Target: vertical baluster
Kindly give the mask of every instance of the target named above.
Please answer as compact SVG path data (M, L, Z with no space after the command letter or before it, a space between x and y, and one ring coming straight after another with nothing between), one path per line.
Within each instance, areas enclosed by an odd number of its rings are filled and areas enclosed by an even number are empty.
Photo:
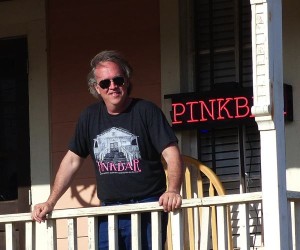
M201 226L200 239L201 237L200 245L200 249L202 250L206 250L210 249L209 244L211 228L211 208L209 207L202 207L201 212Z
M49 219L46 221L47 225L47 245L48 243L47 249L50 250L57 250L57 245L56 222L54 219Z
M180 250L184 249L183 230L183 222L182 218L183 214L181 209L171 212L172 230L172 240L173 250Z
M239 221L240 241L240 246L241 250L246 250L250 249L250 240L249 221L249 204L240 204L238 209L239 213L240 220Z
M137 250L141 249L141 240L140 233L141 229L140 222L141 214L139 213L134 213L136 214L131 214L131 225L132 243L132 250Z
M25 223L25 236L26 246L26 250L34 250L35 248L35 223L31 221Z
M118 219L117 215L109 215L108 218L108 227L109 245L109 250L117 250L118 248Z
M289 249L299 249L294 247L294 242L295 242L293 238L294 232L293 233L292 218L292 205L290 201L288 200L287 205L288 209L287 207L288 214L287 217L289 227L288 225L288 236L289 236L288 240L287 245Z
M76 218L72 218L67 220L68 226L68 249L71 250L77 250L77 220Z
M193 209L193 213L194 217L193 215L194 231L194 236L193 234L194 240L194 249L198 250L199 249L200 239L200 226L199 209L198 207L194 207Z
M90 216L92 217L88 217L88 250L98 250L98 217L96 217Z
M14 250L16 249L16 245L15 240L16 242L15 235L15 227L13 223L7 223L6 225L5 223L5 227L6 243L6 250Z
M226 205L222 206L217 206L217 225L218 245L218 249L222 249L227 250L228 248L228 239L227 234L228 236L227 223L227 210Z
M151 215L151 221L152 239L152 249L155 250L160 250L162 249L161 242L162 238L161 225L161 212L152 212Z

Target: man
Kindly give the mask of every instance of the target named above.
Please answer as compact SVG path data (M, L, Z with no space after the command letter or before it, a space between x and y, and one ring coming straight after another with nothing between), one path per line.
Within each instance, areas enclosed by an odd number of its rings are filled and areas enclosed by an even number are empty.
M68 151L62 161L56 176L50 196L46 202L35 205L31 217L38 222L44 221L46 214L52 211L58 200L67 189L86 156L91 155L96 170L97 194L102 206L143 202L158 201L163 207L165 212L173 211L181 206L181 201L180 191L183 175L182 161L177 144L177 139L160 109L153 104L147 101L130 97L131 85L130 79L132 71L130 65L116 51L103 51L96 55L91 62L92 69L89 75L88 83L90 92L96 97L100 99L99 103L89 106L81 115L77 124L75 134L70 143ZM131 249L131 229L130 216L122 214L119 218L119 249ZM151 217L146 212L142 217L142 228L141 232L143 249L151 249ZM99 217L99 249L108 249L107 217ZM168 190L166 190L166 178L161 162L161 154L168 164ZM167 214L163 213L162 219L163 245L166 237Z

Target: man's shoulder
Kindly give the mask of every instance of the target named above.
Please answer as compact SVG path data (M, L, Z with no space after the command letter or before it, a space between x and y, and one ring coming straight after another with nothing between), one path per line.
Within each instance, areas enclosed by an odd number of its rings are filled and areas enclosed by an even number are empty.
M147 108L145 109L150 108L159 108L156 104L151 101L139 98L133 98L134 107L135 106L141 108Z
M101 106L102 106L101 102L96 102L98 103L95 103L88 105L85 109L81 111L80 117L83 119L83 118L92 117L96 114L101 110Z
M102 103L100 102L95 102L97 103L93 103L87 106L87 107L82 111L88 113L95 112L99 112L100 107L101 109Z

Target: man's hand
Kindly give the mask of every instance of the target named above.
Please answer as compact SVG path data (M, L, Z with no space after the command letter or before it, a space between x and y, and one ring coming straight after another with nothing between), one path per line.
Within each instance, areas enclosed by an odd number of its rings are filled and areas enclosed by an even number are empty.
M32 219L40 223L46 221L46 215L53 210L55 205L59 199L68 188L70 185L70 183L73 178L75 174L81 166L84 159L69 150L64 157L61 163L58 171L56 175L53 187L51 193L46 202L35 205L31 215Z
M43 202L45 203L42 203L35 205L31 215L32 219L40 223L45 221L46 219L46 215L51 212L54 208L54 206L48 202Z
M176 209L180 208L182 203L182 198L180 194L174 191L166 191L164 194L163 193L159 199L159 205L163 206L165 212L168 212L173 211Z
M165 212L175 211L173 210L180 208L182 203L182 198L180 194L181 186L183 181L184 175L184 167L181 155L177 144L173 143L175 144L171 144L163 150L162 155L167 164L167 177L168 185L167 183L168 190L163 194L162 194L159 200L159 205L163 206Z

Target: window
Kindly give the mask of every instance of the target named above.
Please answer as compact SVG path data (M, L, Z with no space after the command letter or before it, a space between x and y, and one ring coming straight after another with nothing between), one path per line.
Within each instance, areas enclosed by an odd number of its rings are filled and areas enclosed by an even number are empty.
M251 40L251 14L250 1L230 0L200 0L195 2L195 38L196 60L196 75L197 83L196 90L199 91L211 90L215 87L235 83L241 87L252 86L252 63Z
M29 111L27 63L28 54L27 49L27 38L12 38L10 39L0 39L0 117L1 121L0 126L0 201L19 200L26 200L28 193L24 192L26 197L23 196L23 192L18 191L29 189L30 185L30 156L29 133ZM14 207L11 202L9 206L12 212ZM29 209L29 204L24 205Z
M250 1L230 0L198 0L194 2L194 16L195 80L195 91L200 92L211 91L221 89L252 87L252 59L251 36L251 10ZM260 191L261 187L260 180L260 145L259 132L255 123L253 120L253 124L218 127L213 127L209 129L200 129L197 131L198 143L198 157L202 162L211 167L221 179L226 189L227 193L235 193L256 191Z

